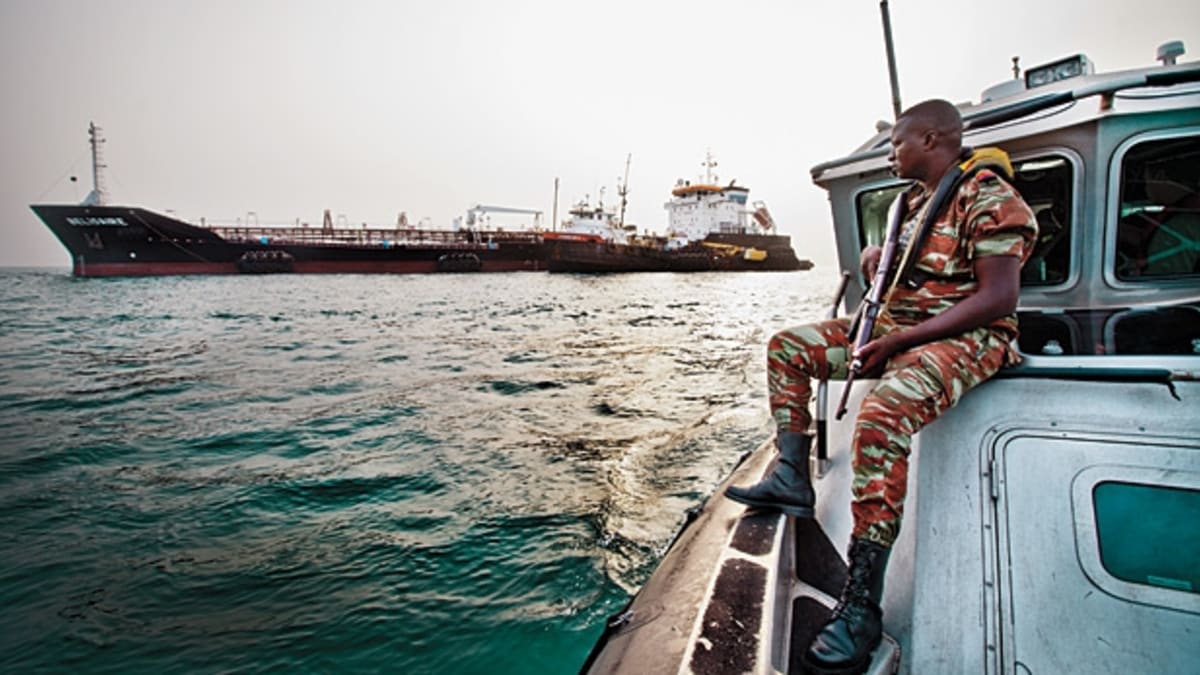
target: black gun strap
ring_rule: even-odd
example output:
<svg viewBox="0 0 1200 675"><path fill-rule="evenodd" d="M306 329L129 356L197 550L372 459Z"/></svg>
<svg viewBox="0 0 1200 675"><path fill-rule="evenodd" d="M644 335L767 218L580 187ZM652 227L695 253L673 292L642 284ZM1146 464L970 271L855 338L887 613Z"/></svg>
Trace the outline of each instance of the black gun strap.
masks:
<svg viewBox="0 0 1200 675"><path fill-rule="evenodd" d="M923 246L933 225L967 176L962 167L962 162L951 167L941 179L925 211L925 215L912 235L905 249L901 264L894 278L892 287L902 284L908 288L911 274L920 250Z"/></svg>
<svg viewBox="0 0 1200 675"><path fill-rule="evenodd" d="M924 216L905 249L901 264L891 288L901 284L910 289L919 287L920 283L913 280L913 270L922 248L933 226L965 181L982 169L991 169L1011 181L1011 167L1005 165L1008 157L1001 152L990 147L977 152L970 148L964 148L960 156L961 161L949 169L940 181L929 203ZM993 157L1003 155L1003 163Z"/></svg>

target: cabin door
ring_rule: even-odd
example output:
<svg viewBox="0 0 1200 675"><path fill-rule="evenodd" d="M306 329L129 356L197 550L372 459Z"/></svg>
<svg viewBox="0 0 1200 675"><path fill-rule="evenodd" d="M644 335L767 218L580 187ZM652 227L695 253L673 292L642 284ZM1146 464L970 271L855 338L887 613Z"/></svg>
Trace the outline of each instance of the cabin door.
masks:
<svg viewBox="0 0 1200 675"><path fill-rule="evenodd" d="M1104 437L1084 432L1024 430L1000 434L993 445L993 496L996 501L999 648L1003 673L1047 675L1062 673L1195 673L1200 658L1200 440L1193 438Z"/></svg>

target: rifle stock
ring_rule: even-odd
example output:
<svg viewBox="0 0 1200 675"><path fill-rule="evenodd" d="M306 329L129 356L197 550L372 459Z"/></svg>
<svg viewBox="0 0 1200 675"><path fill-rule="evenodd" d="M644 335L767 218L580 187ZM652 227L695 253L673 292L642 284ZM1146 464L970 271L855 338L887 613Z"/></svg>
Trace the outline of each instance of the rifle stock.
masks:
<svg viewBox="0 0 1200 675"><path fill-rule="evenodd" d="M906 214L906 192L901 192L893 201L889 209L889 217L881 259L874 275L870 288L859 309L860 315L856 332L851 347L851 356L870 341L878 315L883 307L887 291L897 260L900 229ZM848 399L854 380L861 375L862 361L855 356L849 366L849 370L835 416L839 421L845 416Z"/></svg>

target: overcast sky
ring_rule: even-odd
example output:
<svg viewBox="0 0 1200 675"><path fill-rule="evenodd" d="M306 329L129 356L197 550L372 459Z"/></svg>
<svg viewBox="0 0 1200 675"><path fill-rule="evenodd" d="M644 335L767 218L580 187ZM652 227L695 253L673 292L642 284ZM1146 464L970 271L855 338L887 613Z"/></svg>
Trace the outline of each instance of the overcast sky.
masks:
<svg viewBox="0 0 1200 675"><path fill-rule="evenodd" d="M801 256L832 263L827 196L809 180L810 166L846 154L872 134L875 121L892 118L879 1L443 0L238 0L0 0L0 84L4 141L0 204L0 265L68 266L70 257L27 207L32 203L81 201L91 185L86 126L93 120L104 129L110 200L174 213L186 219L233 222L253 211L262 223L319 222L326 207L355 224L394 225L399 211L442 228L477 203L544 210L548 226L558 177L560 220L569 204L606 187L610 205L630 153L628 222L661 231L670 190L677 178L696 179L711 149L721 181L736 180L767 204ZM893 0L890 5L903 104L933 97L976 102L983 88L1011 77L1011 56L1027 68L1083 51L1101 71L1152 65L1160 43L1182 39L1189 50L1182 61L1200 59L1200 3L1195 0L1011 0L1002 3L946 0Z"/></svg>

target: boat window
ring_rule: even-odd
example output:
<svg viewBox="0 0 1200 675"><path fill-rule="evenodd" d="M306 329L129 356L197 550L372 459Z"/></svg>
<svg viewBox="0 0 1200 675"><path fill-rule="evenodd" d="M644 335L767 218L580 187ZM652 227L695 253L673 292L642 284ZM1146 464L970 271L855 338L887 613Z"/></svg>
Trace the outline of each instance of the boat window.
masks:
<svg viewBox="0 0 1200 675"><path fill-rule="evenodd" d="M1192 303L1173 306L1149 308L1137 308L1115 313L1106 326L1105 345L1109 352L1119 354L1166 355L1200 355L1200 306Z"/></svg>
<svg viewBox="0 0 1200 675"><path fill-rule="evenodd" d="M1014 185L1037 216L1040 235L1031 257L1022 270L1022 285L1051 285L1065 282L1070 271L1070 234L1073 211L1072 205L1073 167L1070 161L1060 156L1041 156L1014 162ZM860 193L857 198L860 245L881 245L887 223L887 211L895 196L903 189L904 185L890 185Z"/></svg>
<svg viewBox="0 0 1200 675"><path fill-rule="evenodd" d="M1080 334L1080 327L1073 316L1063 313L1046 313L1034 311L1018 313L1019 329L1018 348L1022 353L1052 356L1075 355L1086 349Z"/></svg>
<svg viewBox="0 0 1200 675"><path fill-rule="evenodd" d="M875 245L882 246L885 232L887 227L887 211L897 195L906 188L908 184L894 184L885 187L869 190L859 193L856 202L858 213L860 248L864 248L869 245Z"/></svg>
<svg viewBox="0 0 1200 675"><path fill-rule="evenodd" d="M1183 303L1173 305L1139 308L1053 311L1018 311L1020 334L1018 340L1019 350L1025 354L1050 356L1093 355L1200 355L1200 306L1195 303Z"/></svg>
<svg viewBox="0 0 1200 675"><path fill-rule="evenodd" d="M1145 141L1126 152L1121 165L1120 206L1116 250L1116 274L1119 279L1133 281L1200 277L1200 136Z"/></svg>
<svg viewBox="0 0 1200 675"><path fill-rule="evenodd" d="M1022 286L1053 285L1065 282L1069 275L1072 211L1073 166L1066 158L1050 156L1022 160L1014 163L1014 185L1035 214L1039 229L1038 238L1030 258L1022 269Z"/></svg>
<svg viewBox="0 0 1200 675"><path fill-rule="evenodd" d="M1200 510L1200 491L1184 488L1109 481L1096 484L1092 491L1092 497L1101 563L1106 571L1114 577L1132 583L1193 593L1200 593L1200 539L1194 527L1180 525L1193 523Z"/></svg>

